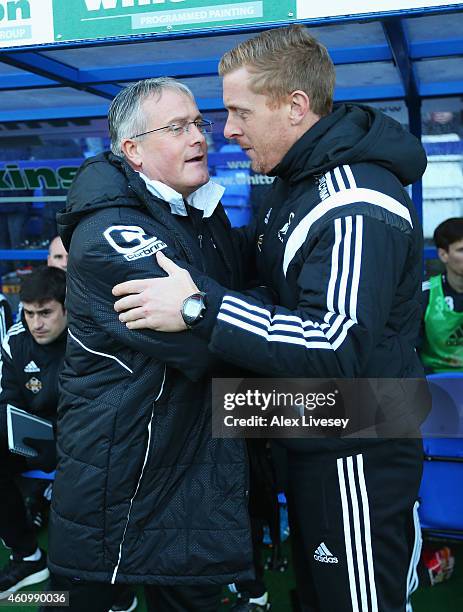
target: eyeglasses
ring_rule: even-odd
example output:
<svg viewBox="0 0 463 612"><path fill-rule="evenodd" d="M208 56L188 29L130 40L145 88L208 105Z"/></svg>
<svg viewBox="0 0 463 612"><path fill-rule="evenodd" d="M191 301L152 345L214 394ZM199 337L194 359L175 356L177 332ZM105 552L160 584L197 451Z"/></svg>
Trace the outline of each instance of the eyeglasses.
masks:
<svg viewBox="0 0 463 612"><path fill-rule="evenodd" d="M198 131L203 134L208 133L212 133L213 122L206 120L198 120L190 122L181 125L173 124L152 130L151 130L132 136L131 139L143 136L151 133L163 130L167 130L174 136L179 136L185 133L189 133L192 125L194 125Z"/></svg>

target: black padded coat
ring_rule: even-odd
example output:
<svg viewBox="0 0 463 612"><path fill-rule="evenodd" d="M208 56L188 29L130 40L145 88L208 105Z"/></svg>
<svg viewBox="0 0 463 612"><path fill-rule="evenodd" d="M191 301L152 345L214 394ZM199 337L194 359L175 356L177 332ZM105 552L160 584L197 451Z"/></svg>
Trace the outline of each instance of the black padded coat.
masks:
<svg viewBox="0 0 463 612"><path fill-rule="evenodd" d="M211 431L210 383L212 375L229 373L231 366L223 366L209 354L206 343L194 337L189 331L173 334L127 330L113 310L112 286L125 280L164 275L153 254L160 249L180 265L208 270L198 243L187 233L166 203L149 194L143 181L123 160L107 152L85 162L71 187L66 211L58 217L61 238L69 252L67 298L69 338L61 384L62 395L58 412L58 449L60 458L55 483L51 516L49 566L56 573L91 581L154 584L223 584L249 578L252 554L247 511L247 465L243 440L212 439ZM220 205L205 222L225 265L231 288L240 286L240 265L232 245L228 220Z"/></svg>

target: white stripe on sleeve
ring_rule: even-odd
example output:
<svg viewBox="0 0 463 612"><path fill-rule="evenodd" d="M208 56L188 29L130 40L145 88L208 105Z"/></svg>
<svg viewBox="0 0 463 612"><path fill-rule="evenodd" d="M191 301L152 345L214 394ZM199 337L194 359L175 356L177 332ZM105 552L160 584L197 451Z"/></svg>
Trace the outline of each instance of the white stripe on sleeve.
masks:
<svg viewBox="0 0 463 612"><path fill-rule="evenodd" d="M313 224L329 212L335 209L354 204L370 204L384 209L404 219L413 227L410 212L404 205L390 196L374 190L363 188L355 188L336 192L331 195L312 209L298 224L293 230L286 243L283 261L283 271L286 277L288 268L295 255L304 243Z"/></svg>
<svg viewBox="0 0 463 612"><path fill-rule="evenodd" d="M335 237L331 255L331 268L326 300L327 311L324 317L324 323L305 320L295 315L272 314L268 309L249 304L245 300L231 296L225 295L218 316L219 320L264 338L268 342L280 342L312 348L336 350L344 341L350 328L357 323L357 306L361 267L363 220L359 214L353 223L352 217L333 220ZM318 338L317 342L311 339Z"/></svg>

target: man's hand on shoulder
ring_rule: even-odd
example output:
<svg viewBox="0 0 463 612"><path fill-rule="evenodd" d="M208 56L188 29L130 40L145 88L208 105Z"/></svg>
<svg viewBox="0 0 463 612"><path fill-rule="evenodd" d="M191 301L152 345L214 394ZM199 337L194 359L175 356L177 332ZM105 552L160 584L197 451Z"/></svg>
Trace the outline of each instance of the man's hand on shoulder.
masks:
<svg viewBox="0 0 463 612"><path fill-rule="evenodd" d="M149 329L166 332L176 332L186 330L187 326L182 318L181 311L184 300L191 295L198 292L198 289L187 271L177 265L160 251L156 255L158 265L169 275L165 277L127 281L114 286L112 292L114 296L121 298L115 302L114 308L119 314L119 320L126 325L128 329Z"/></svg>

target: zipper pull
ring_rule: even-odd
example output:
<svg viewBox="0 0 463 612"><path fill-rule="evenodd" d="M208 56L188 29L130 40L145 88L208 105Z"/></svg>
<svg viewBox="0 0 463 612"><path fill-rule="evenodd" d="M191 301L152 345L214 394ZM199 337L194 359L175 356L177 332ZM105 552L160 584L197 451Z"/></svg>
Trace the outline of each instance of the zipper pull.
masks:
<svg viewBox="0 0 463 612"><path fill-rule="evenodd" d="M202 249L202 241L203 237L202 234L200 234L198 235L199 245L200 249Z"/></svg>

